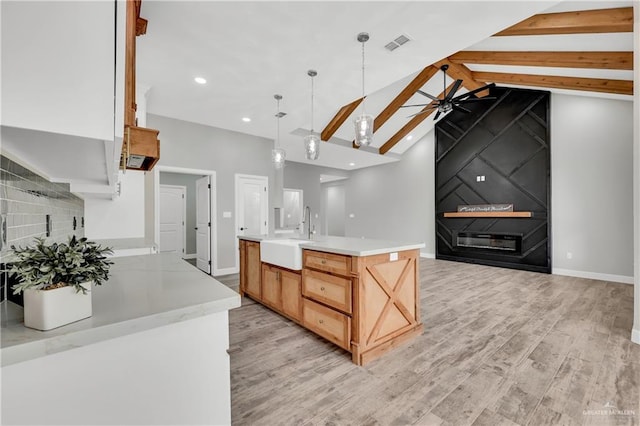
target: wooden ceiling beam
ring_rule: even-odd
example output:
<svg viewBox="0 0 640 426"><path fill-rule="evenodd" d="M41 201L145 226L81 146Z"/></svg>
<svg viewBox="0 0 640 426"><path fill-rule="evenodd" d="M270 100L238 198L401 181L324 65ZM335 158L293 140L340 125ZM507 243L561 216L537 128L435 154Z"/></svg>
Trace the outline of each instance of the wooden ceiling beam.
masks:
<svg viewBox="0 0 640 426"><path fill-rule="evenodd" d="M461 51L447 58L452 62L458 64L484 64L514 66L564 67L571 68L589 68L606 69L633 70L633 52L629 51L575 52L543 51Z"/></svg>
<svg viewBox="0 0 640 426"><path fill-rule="evenodd" d="M464 65L452 62L448 58L435 63L434 66L439 68L443 65L448 65L447 75L455 80L458 79L462 80L462 85L469 91L479 88L485 85L485 83L481 82L474 78L472 71ZM476 93L476 97L483 97L489 94L489 89Z"/></svg>
<svg viewBox="0 0 640 426"><path fill-rule="evenodd" d="M433 101L419 111L424 113L416 115L387 141L379 148L379 154L384 155L389 151L416 127L437 110L438 109L433 107L437 104ZM453 82L446 89L447 93L452 88L455 82ZM436 97L441 98L445 97L445 90ZM430 109L432 110L426 113Z"/></svg>
<svg viewBox="0 0 640 426"><path fill-rule="evenodd" d="M539 14L524 20L494 35L499 36L544 35L561 34L598 33L633 32L633 7L628 7L618 8Z"/></svg>
<svg viewBox="0 0 640 426"><path fill-rule="evenodd" d="M328 141L335 133L338 129L353 112L363 100L365 98L360 98L342 107L322 131L321 134L321 141Z"/></svg>
<svg viewBox="0 0 640 426"><path fill-rule="evenodd" d="M619 80L588 78L583 78L559 76L520 74L485 72L472 72L475 79L497 83L552 88L608 93L614 94L633 95L633 81L627 80Z"/></svg>
<svg viewBox="0 0 640 426"><path fill-rule="evenodd" d="M374 127L373 129L374 133L394 114L399 110L401 106L405 103L428 81L440 70L438 68L430 65L426 67L404 88L374 120Z"/></svg>

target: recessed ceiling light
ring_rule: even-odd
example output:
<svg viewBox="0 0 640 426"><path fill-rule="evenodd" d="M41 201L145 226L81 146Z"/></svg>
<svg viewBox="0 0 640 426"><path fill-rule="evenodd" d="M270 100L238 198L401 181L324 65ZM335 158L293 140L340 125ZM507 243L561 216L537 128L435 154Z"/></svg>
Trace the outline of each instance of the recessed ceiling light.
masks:
<svg viewBox="0 0 640 426"><path fill-rule="evenodd" d="M409 135L405 138L408 140L412 140L413 136L411 135Z"/></svg>
<svg viewBox="0 0 640 426"><path fill-rule="evenodd" d="M355 163L354 162L350 162L349 165L350 166L355 166Z"/></svg>
<svg viewBox="0 0 640 426"><path fill-rule="evenodd" d="M242 120L242 121L247 123L250 122L251 122L251 118L247 117L243 117Z"/></svg>
<svg viewBox="0 0 640 426"><path fill-rule="evenodd" d="M201 84L206 84L207 80L205 78L201 77L195 77L194 80L196 83Z"/></svg>

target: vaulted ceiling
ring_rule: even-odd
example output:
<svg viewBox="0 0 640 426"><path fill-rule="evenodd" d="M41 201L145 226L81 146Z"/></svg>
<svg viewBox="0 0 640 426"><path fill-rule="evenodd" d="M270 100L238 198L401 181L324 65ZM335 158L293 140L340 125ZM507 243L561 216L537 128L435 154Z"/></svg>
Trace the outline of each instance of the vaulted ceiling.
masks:
<svg viewBox="0 0 640 426"><path fill-rule="evenodd" d="M556 92L632 100L633 13L630 2L461 2L435 2L143 2L142 14L149 22L146 35L138 38L138 80L150 88L147 107L149 112L273 139L276 135L275 92L284 95L281 109L289 114L281 120L280 144L285 148L289 160L348 169L394 161L434 127L433 115L425 113L410 117L421 109L399 107L408 104L425 104L429 100L415 91L419 89L437 96L457 78L464 80L460 94L488 83L546 89ZM361 110L361 45L354 39L359 31L368 31L372 37L366 45L366 110L376 118L373 147L353 149L353 119ZM301 138L310 131L310 81L306 70L316 69L315 128L324 141L318 162L305 161ZM383 46L403 34L411 40L389 53ZM199 86L192 82L195 76L207 77L207 85ZM447 81L438 67L449 64ZM242 117L252 118L250 123L241 122Z"/></svg>

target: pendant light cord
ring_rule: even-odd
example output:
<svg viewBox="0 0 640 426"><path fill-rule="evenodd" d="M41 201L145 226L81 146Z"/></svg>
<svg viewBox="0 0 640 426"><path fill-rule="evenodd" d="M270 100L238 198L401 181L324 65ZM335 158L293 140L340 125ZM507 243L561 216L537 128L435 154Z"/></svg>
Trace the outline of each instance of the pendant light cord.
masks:
<svg viewBox="0 0 640 426"><path fill-rule="evenodd" d="M277 115L276 113L277 121L277 132L276 147L278 148L280 147L280 143L279 139L280 131L279 123L280 119L280 110L279 106L280 102L280 99L277 99Z"/></svg>
<svg viewBox="0 0 640 426"><path fill-rule="evenodd" d="M314 129L314 78L315 77L311 76L311 133L313 133Z"/></svg>
<svg viewBox="0 0 640 426"><path fill-rule="evenodd" d="M364 116L365 112L365 41L363 41L362 43L361 41L362 47L362 113Z"/></svg>

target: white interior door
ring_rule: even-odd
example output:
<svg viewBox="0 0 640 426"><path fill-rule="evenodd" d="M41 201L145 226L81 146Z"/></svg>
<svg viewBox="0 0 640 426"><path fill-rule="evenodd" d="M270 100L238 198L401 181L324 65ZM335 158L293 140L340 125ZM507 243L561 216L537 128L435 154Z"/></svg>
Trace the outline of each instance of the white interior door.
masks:
<svg viewBox="0 0 640 426"><path fill-rule="evenodd" d="M183 187L160 185L160 237L159 248L160 252L170 252L177 253L181 256L184 256L185 227L185 216L186 202L185 195L186 189Z"/></svg>
<svg viewBox="0 0 640 426"><path fill-rule="evenodd" d="M258 235L267 233L268 213L268 178L263 176L258 176L236 175L236 192L237 227L236 231L238 235Z"/></svg>
<svg viewBox="0 0 640 426"><path fill-rule="evenodd" d="M206 176L196 181L196 237L197 267L208 274L211 274L211 235L210 188L210 177Z"/></svg>

